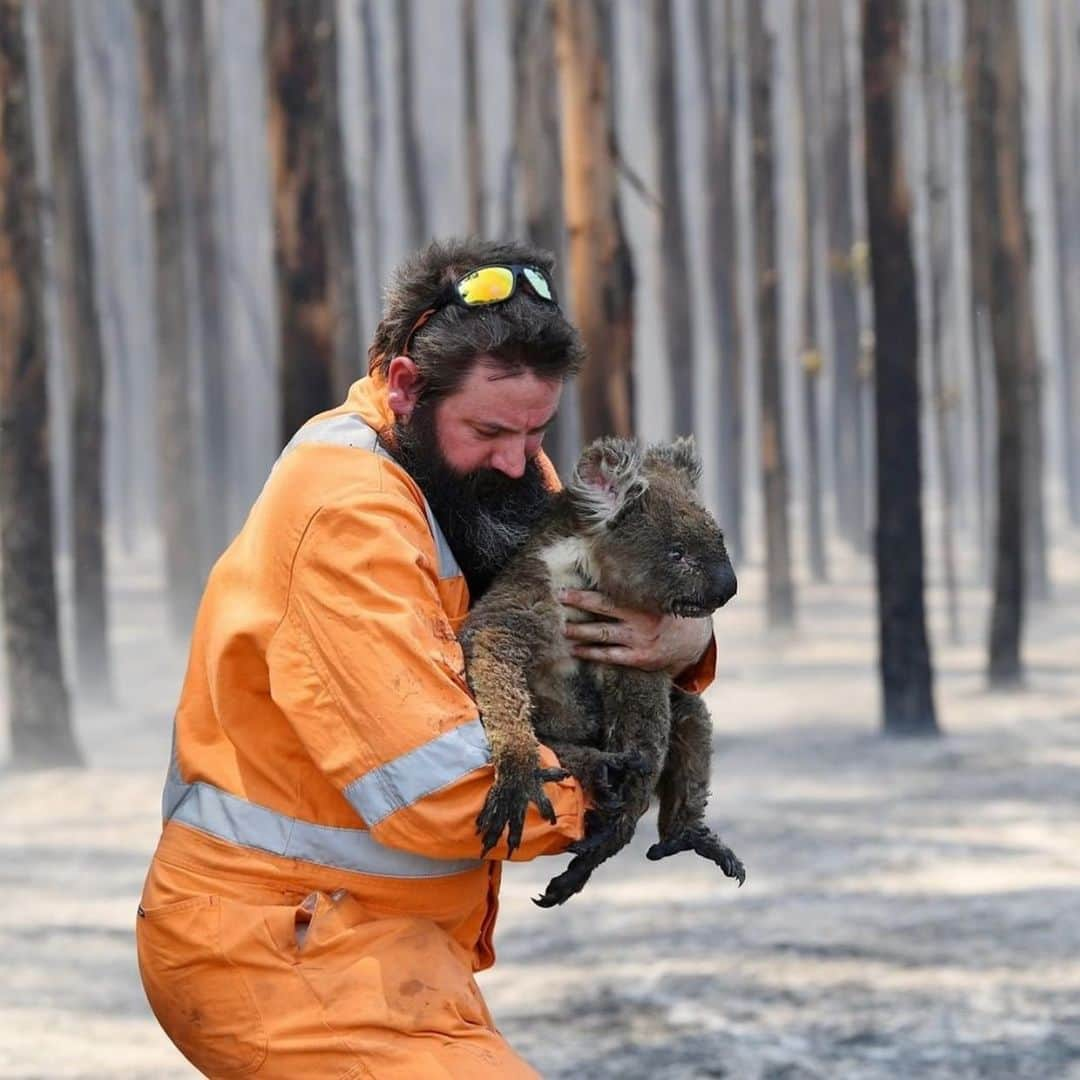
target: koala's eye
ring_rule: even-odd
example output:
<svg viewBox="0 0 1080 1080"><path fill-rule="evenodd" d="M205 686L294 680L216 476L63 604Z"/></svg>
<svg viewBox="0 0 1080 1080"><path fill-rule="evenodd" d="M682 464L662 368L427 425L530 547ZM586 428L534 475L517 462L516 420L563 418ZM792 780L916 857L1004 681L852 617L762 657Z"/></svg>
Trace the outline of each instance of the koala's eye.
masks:
<svg viewBox="0 0 1080 1080"><path fill-rule="evenodd" d="M685 549L679 546L674 546L669 550L668 555L671 560L676 562L684 560L686 556Z"/></svg>

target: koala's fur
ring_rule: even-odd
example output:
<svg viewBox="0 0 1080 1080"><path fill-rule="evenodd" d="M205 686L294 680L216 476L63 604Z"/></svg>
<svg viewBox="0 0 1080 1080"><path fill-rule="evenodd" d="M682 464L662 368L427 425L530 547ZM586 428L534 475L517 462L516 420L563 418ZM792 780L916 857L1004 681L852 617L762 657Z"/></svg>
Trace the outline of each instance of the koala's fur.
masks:
<svg viewBox="0 0 1080 1080"><path fill-rule="evenodd" d="M559 603L555 593L561 588L600 590L616 605L686 617L707 615L734 596L736 582L718 525L701 504L696 489L701 467L691 439L644 449L632 440L600 439L585 449L565 490L555 496L549 514L474 607L460 635L470 684L478 704L491 748L496 780L477 823L487 852L507 828L510 851L518 846L529 800L552 822L555 817L542 784L567 774L539 768L538 739L552 748L569 771L581 779L596 803L585 839L572 847L575 857L537 902L544 907L563 902L583 887L595 867L628 843L655 790L659 797L659 841L647 853L653 859L690 849L718 863L726 875L744 880L743 865L704 824L711 760L711 720L700 698L677 689L665 673L583 661L573 656L564 633L565 620L593 617Z"/></svg>

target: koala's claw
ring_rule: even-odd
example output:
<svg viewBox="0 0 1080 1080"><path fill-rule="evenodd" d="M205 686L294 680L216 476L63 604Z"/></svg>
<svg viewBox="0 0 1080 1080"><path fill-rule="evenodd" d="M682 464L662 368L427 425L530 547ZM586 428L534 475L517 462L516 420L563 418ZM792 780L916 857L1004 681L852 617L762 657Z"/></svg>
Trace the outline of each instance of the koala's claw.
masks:
<svg viewBox="0 0 1080 1080"><path fill-rule="evenodd" d="M504 830L507 830L508 857L519 847L529 803L535 803L540 814L551 824L556 823L556 813L543 788L544 783L565 779L571 775L562 768L535 769L527 779L520 781L514 777L499 773L476 820L477 830L483 841L482 858L498 844Z"/></svg>
<svg viewBox="0 0 1080 1080"><path fill-rule="evenodd" d="M566 870L551 880L540 897L533 898L533 903L542 908L549 908L560 905L581 890L587 882L594 868L592 860L578 855L571 861Z"/></svg>
<svg viewBox="0 0 1080 1080"><path fill-rule="evenodd" d="M691 850L717 864L726 876L737 880L740 888L745 880L746 872L742 863L734 853L721 841L719 837L705 826L698 826L684 829L671 834L649 848L646 854L648 859L655 861L682 851Z"/></svg>

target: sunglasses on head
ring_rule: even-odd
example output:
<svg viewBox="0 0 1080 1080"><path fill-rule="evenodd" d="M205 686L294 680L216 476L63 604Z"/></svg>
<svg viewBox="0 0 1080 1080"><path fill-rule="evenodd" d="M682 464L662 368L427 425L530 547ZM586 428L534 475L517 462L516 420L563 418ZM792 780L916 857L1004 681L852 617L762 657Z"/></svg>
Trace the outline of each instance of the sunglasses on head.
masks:
<svg viewBox="0 0 1080 1080"><path fill-rule="evenodd" d="M520 282L524 281L529 291L540 300L557 305L553 287L546 273L535 265L509 263L482 266L472 270L446 287L435 300L434 304L420 315L410 330L402 349L402 354L407 355L413 336L435 314L450 304L456 304L469 308L480 307L509 300L516 292Z"/></svg>

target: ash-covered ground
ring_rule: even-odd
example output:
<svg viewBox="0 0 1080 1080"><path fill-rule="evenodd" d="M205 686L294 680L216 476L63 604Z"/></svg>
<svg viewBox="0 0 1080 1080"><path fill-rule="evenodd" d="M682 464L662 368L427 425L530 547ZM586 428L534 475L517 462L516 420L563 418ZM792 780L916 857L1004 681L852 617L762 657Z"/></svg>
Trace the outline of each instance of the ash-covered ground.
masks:
<svg viewBox="0 0 1080 1080"><path fill-rule="evenodd" d="M897 741L880 736L871 569L849 563L834 584L801 589L798 633L777 636L764 631L760 572L743 569L739 597L715 620L722 664L709 699L716 726L712 821L743 859L750 875L742 890L689 853L655 865L644 858L655 824L646 819L632 848L601 868L585 891L561 909L542 911L529 903L563 859L510 867L505 874L495 968L479 978L507 1038L547 1077L786 1080L801 1078L1080 1078L1080 557L1057 549L1055 602L1032 615L1027 636L1028 687L1016 693L991 695L983 676L987 595L974 587L963 592L963 645L947 643L936 591L931 595L942 739ZM130 559L114 599L119 707L79 711L79 734L91 767L0 778L0 881L3 885L0 1077L170 1078L196 1075L156 1026L143 997L135 967L133 921L141 880L158 832L159 795L184 650L165 641L157 577Z"/></svg>

